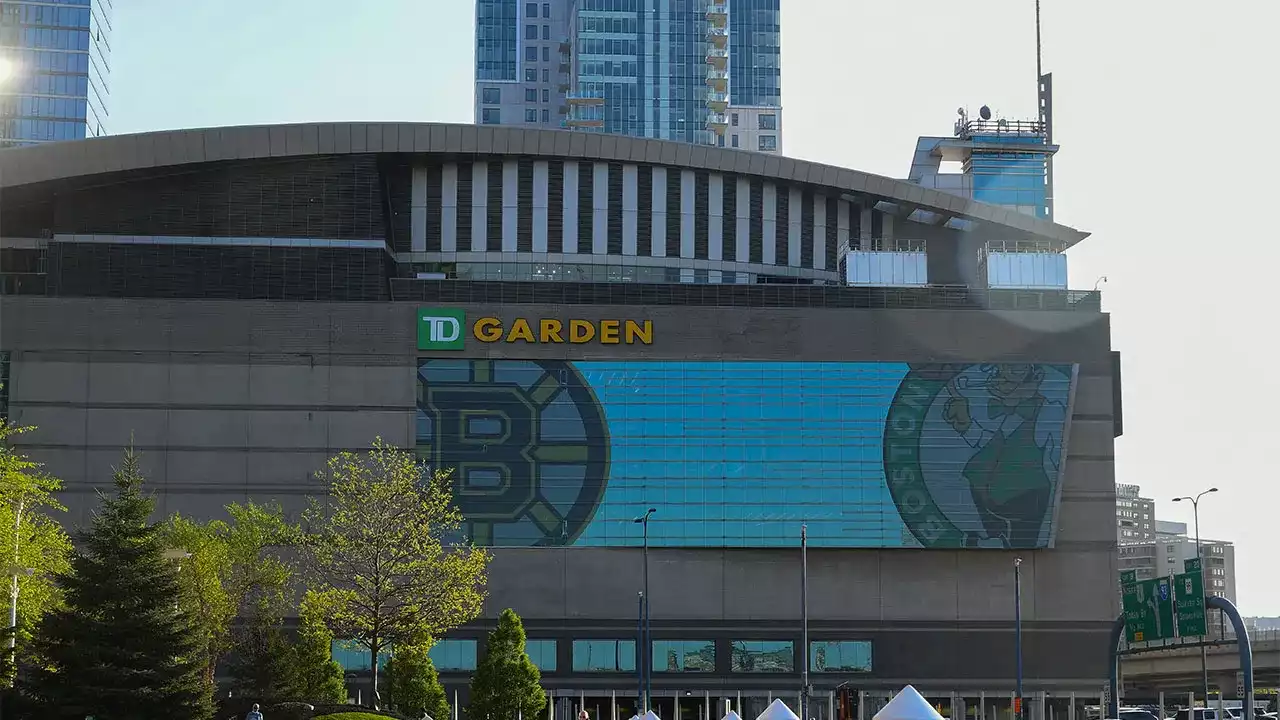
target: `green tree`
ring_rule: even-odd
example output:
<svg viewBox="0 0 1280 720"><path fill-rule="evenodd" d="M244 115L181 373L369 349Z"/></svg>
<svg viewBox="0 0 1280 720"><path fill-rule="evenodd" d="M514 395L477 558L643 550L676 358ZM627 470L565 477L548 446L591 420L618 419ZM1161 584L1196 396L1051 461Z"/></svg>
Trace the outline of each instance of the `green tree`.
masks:
<svg viewBox="0 0 1280 720"><path fill-rule="evenodd" d="M258 606L254 609L237 635L236 650L228 663L227 670L232 679L232 687L241 694L261 698L293 698L290 685L294 647L289 643L280 620L269 607Z"/></svg>
<svg viewBox="0 0 1280 720"><path fill-rule="evenodd" d="M69 570L70 538L50 513L66 511L53 495L62 488L59 480L43 472L40 465L12 447L11 438L36 428L15 426L0 417L0 549L1 565L6 571L11 602L16 595L19 621L15 632L8 632L8 618L3 621L6 631L1 645L7 650L16 646L17 652L5 651L0 674L6 684L12 681L15 668L25 657L32 629L46 612L60 603L61 594L54 577Z"/></svg>
<svg viewBox="0 0 1280 720"><path fill-rule="evenodd" d="M547 701L546 694L540 684L540 672L528 656L526 650L526 637L520 617L510 608L501 613L497 628L489 635L483 660L479 663L471 684L471 700L466 712L470 720L515 720L520 717L534 719L544 710Z"/></svg>
<svg viewBox="0 0 1280 720"><path fill-rule="evenodd" d="M333 636L325 621L325 616L333 613L324 595L308 592L299 609L299 627L296 641L286 649L282 685L284 697L315 703L344 703L347 699L343 668L332 657Z"/></svg>
<svg viewBox="0 0 1280 720"><path fill-rule="evenodd" d="M435 720L449 720L450 711L445 690L439 680L435 667L429 656L431 644L429 638L417 643L396 645L386 668L388 696L393 707L402 714L418 719L425 713Z"/></svg>
<svg viewBox="0 0 1280 720"><path fill-rule="evenodd" d="M211 683L218 663L241 642L248 643L247 651L254 652L254 644L268 639L263 623L279 625L280 619L288 610L288 585L293 573L278 551L295 543L297 528L288 524L279 506L250 503L225 506L232 521L214 520L204 524L180 515L173 515L163 526L164 540L168 547L189 554L181 563L179 577L185 603L197 618L206 660L206 674ZM234 631L236 617L251 617L252 621L239 634Z"/></svg>
<svg viewBox="0 0 1280 720"><path fill-rule="evenodd" d="M166 557L166 546L159 526L149 521L155 502L144 493L138 454L130 447L114 477L115 493L101 496L101 506L89 530L79 535L79 549L72 555L72 571L57 577L66 605L45 615L37 631L34 645L43 662L33 668L26 689L43 704L41 718L134 718L141 720L177 718L204 720L212 715L211 689L205 680L201 638L195 622L184 607L174 562Z"/></svg>
<svg viewBox="0 0 1280 720"><path fill-rule="evenodd" d="M378 656L389 648L424 636L435 637L480 615L484 598L489 554L464 542L449 542L460 527L463 518L453 502L448 473L430 471L411 454L377 439L368 453L345 452L333 457L319 477L328 484L328 498L315 500L304 516L303 552L304 568L309 585L325 595L328 608L327 623L336 637L356 642L370 653L375 704L378 699Z"/></svg>

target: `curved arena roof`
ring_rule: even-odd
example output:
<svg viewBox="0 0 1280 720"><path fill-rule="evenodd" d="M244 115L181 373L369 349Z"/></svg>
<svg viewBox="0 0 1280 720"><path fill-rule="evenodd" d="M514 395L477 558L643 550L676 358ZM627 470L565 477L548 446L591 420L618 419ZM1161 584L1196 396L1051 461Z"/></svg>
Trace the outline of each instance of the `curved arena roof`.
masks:
<svg viewBox="0 0 1280 720"><path fill-rule="evenodd" d="M1004 233L1042 238L1065 248L1087 237L1088 233L1012 211L882 176L792 158L651 139L549 130L428 123L308 123L304 124L213 128L121 135L11 149L0 152L0 187L8 188L91 175L223 161L338 155L389 153L526 155L552 159L650 163L689 169L738 174L826 187L829 191L893 205L895 215L905 219L918 210L929 213L936 225L958 218Z"/></svg>

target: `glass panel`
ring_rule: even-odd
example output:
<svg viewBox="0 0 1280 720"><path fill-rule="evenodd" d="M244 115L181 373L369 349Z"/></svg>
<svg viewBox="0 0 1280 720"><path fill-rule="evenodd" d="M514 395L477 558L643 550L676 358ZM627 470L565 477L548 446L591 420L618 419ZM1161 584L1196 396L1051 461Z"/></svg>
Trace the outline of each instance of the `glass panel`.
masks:
<svg viewBox="0 0 1280 720"><path fill-rule="evenodd" d="M467 536L490 546L586 545L640 547L643 528L629 521L651 506L659 508L649 527L649 544L667 547L795 547L798 523L807 521L811 547L1043 548L1053 527L1073 369L1072 365L979 363L923 366L889 362L538 360L470 360L435 358L419 362L419 417L440 419L418 426L418 451L434 466L459 468L457 481L478 490L458 498ZM613 333L620 345L662 342L662 328L640 316L622 323L535 317L506 317L477 335L471 332L473 317L464 322L466 347L479 355L490 341L555 343ZM476 434L460 419L481 411L504 420L502 439ZM522 479L520 484L496 484L470 474ZM536 512L522 498L541 498Z"/></svg>
<svg viewBox="0 0 1280 720"><path fill-rule="evenodd" d="M544 672L554 672L557 668L557 642L553 640L527 640L526 645L526 653L535 666Z"/></svg>
<svg viewBox="0 0 1280 720"><path fill-rule="evenodd" d="M751 673L790 673L795 671L795 662L794 643L790 641L733 641L731 672Z"/></svg>
<svg viewBox="0 0 1280 720"><path fill-rule="evenodd" d="M344 670L356 672L367 671L371 670L369 650L354 640L334 640L331 644L331 651L333 659L341 665ZM379 667L384 668L391 655L390 650L385 650L379 654Z"/></svg>
<svg viewBox="0 0 1280 720"><path fill-rule="evenodd" d="M467 671L476 669L477 659L477 641L467 639L447 639L436 642L429 652L429 656L438 671Z"/></svg>
<svg viewBox="0 0 1280 720"><path fill-rule="evenodd" d="M636 668L635 640L574 640L573 645L573 672L634 672Z"/></svg>
<svg viewBox="0 0 1280 720"><path fill-rule="evenodd" d="M814 672L846 672L871 673L872 652L871 641L815 641L810 643L810 669Z"/></svg>
<svg viewBox="0 0 1280 720"><path fill-rule="evenodd" d="M709 640L678 640L674 641L653 641L652 668L654 672L713 672L715 668L715 651L714 642Z"/></svg>

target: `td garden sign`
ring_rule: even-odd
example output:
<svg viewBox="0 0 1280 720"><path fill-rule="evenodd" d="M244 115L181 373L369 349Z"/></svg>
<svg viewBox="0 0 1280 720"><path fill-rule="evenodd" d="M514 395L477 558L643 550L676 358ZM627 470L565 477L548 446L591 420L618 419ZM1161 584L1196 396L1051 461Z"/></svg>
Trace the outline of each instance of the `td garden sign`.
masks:
<svg viewBox="0 0 1280 720"><path fill-rule="evenodd" d="M632 344L651 345L653 341L653 320L612 319L598 320L547 318L516 318L506 320L491 316L468 318L464 310L453 308L419 308L417 318L417 346L419 350L436 351L458 351L464 349L468 338L481 343L538 344L582 344L595 343L607 345Z"/></svg>

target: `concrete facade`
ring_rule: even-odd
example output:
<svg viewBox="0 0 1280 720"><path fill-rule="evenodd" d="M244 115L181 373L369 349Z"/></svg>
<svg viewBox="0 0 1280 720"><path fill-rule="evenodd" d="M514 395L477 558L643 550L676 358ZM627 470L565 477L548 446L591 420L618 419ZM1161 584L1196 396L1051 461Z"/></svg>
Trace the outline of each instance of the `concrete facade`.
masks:
<svg viewBox="0 0 1280 720"><path fill-rule="evenodd" d="M329 453L366 446L376 436L409 447L413 441L416 357L414 308L410 303L305 303L7 297L0 309L0 349L12 353L10 419L41 428L24 438L25 449L65 481L71 523L86 522L96 489L110 484L110 468L130 440L139 449L162 512L211 517L231 501L277 499L292 513L322 487L312 477ZM1108 316L1099 313L912 310L821 310L578 306L572 314L585 319L644 317L654 321L655 339L651 346L488 345L488 357L684 359L700 358L922 361L1046 361L1079 363L1055 548L1021 552L1028 686L1082 692L1095 689L1105 676L1105 640L1117 612L1115 551L1112 387ZM821 550L809 556L811 637L855 634L875 642L875 672L853 683L871 687L910 681L940 687L993 689L1012 685L1013 552L986 550ZM654 637L750 637L799 631L799 552L786 550L651 549ZM641 554L637 548L496 549L485 616L491 620L504 607L515 607L538 637L632 637ZM529 317L564 314L563 306L467 306L468 313ZM576 677L571 687L613 687L626 680ZM697 676L673 678L681 687L726 681ZM735 679L736 686L780 682L775 677ZM569 642L561 641L560 668L570 668Z"/></svg>

